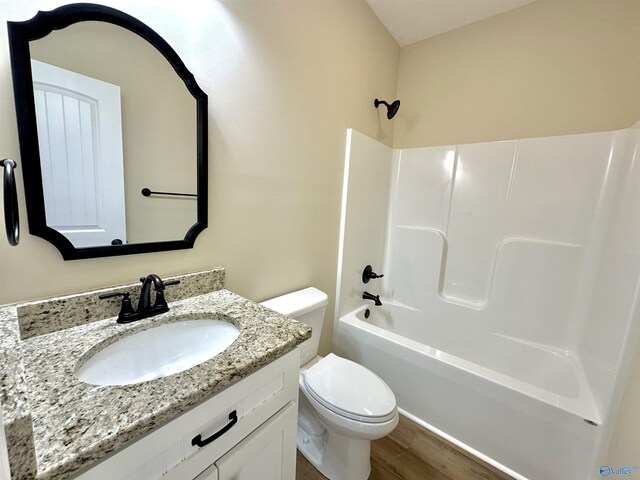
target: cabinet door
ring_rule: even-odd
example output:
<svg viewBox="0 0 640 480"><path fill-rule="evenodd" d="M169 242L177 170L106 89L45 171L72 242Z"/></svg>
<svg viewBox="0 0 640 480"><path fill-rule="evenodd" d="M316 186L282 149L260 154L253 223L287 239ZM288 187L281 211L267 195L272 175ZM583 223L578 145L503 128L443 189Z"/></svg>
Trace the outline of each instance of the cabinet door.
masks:
<svg viewBox="0 0 640 480"><path fill-rule="evenodd" d="M290 480L295 478L296 446L297 403L290 403L222 457L214 463L218 470L219 480Z"/></svg>

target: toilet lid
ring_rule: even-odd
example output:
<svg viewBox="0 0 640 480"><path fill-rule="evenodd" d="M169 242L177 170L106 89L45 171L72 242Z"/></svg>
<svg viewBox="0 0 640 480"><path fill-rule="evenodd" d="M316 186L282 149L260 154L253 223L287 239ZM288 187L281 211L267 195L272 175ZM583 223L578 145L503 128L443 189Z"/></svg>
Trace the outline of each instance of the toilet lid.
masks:
<svg viewBox="0 0 640 480"><path fill-rule="evenodd" d="M393 393L383 380L366 368L356 363L330 353L324 358L304 372L304 382L310 394L326 407L333 411L346 417L364 421L377 422L385 421L394 415L396 410L396 400Z"/></svg>

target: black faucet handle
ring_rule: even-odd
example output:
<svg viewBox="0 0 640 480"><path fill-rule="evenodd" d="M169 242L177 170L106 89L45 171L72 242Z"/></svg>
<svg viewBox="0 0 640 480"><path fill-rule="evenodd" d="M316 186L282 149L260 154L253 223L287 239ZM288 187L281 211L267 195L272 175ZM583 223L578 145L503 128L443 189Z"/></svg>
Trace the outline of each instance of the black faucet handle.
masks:
<svg viewBox="0 0 640 480"><path fill-rule="evenodd" d="M117 297L121 296L126 298L127 300L129 297L129 292L112 292L114 293L110 293L99 295L99 299L105 299Z"/></svg>
<svg viewBox="0 0 640 480"><path fill-rule="evenodd" d="M163 290L159 290L155 292L155 300L152 308L155 312L156 310L160 311L168 311L169 309L168 305L164 296L164 292Z"/></svg>
<svg viewBox="0 0 640 480"><path fill-rule="evenodd" d="M367 265L364 269L362 276L362 280L365 284L369 282L369 280L374 279L381 278L385 275L381 274L376 274L373 270L371 265Z"/></svg>
<svg viewBox="0 0 640 480"><path fill-rule="evenodd" d="M122 296L121 308L118 317L118 323L124 323L131 315L135 314L131 301L129 292L116 292L112 293L104 294L99 296L100 299L105 299Z"/></svg>
<svg viewBox="0 0 640 480"><path fill-rule="evenodd" d="M156 294L155 301L153 307L155 309L163 310L164 311L168 311L169 309L168 305L164 296L164 287L179 284L181 280L170 280L163 283L163 288L156 290Z"/></svg>

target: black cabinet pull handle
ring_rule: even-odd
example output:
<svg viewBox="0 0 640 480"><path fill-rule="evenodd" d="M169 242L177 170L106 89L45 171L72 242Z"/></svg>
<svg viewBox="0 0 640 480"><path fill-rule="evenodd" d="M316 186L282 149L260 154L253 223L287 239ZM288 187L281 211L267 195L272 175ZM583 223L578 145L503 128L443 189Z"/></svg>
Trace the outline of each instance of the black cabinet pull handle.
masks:
<svg viewBox="0 0 640 480"><path fill-rule="evenodd" d="M230 422L220 430L212 435L208 439L202 440L200 434L193 438L191 443L193 447L194 446L203 447L209 444L224 434L229 430L236 424L238 419L236 409L229 414L229 418Z"/></svg>

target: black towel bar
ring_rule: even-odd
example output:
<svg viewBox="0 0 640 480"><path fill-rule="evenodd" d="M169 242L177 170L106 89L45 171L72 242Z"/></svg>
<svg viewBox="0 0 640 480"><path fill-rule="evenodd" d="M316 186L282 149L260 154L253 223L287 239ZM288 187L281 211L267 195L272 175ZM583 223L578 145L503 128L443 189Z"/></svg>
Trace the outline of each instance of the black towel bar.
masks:
<svg viewBox="0 0 640 480"><path fill-rule="evenodd" d="M142 195L147 197L153 195L161 195L180 196L193 197L197 197L197 194L181 193L172 192L152 191L148 188L143 188L141 191Z"/></svg>

